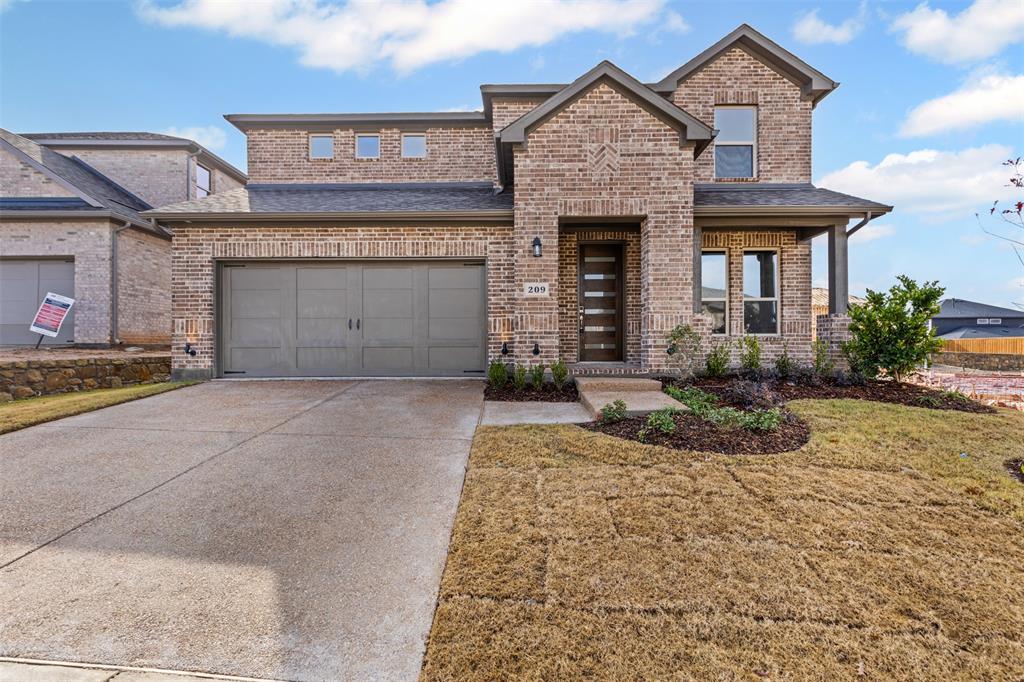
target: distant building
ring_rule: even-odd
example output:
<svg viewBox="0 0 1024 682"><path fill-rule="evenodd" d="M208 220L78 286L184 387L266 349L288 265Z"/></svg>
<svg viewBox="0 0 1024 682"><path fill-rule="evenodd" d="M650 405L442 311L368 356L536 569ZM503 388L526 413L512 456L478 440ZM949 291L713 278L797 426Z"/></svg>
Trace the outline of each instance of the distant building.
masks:
<svg viewBox="0 0 1024 682"><path fill-rule="evenodd" d="M816 319L819 315L828 315L829 311L829 302L828 289L823 287L815 287L811 289L812 307L812 319ZM853 295L848 295L848 304L863 304L867 299ZM812 338L816 338L816 325L812 325L811 330L812 334Z"/></svg>
<svg viewBox="0 0 1024 682"><path fill-rule="evenodd" d="M938 336L945 339L988 338L1007 338L1024 336L1024 310L1018 310L958 299L952 298L942 301L940 313L932 318L932 324Z"/></svg>

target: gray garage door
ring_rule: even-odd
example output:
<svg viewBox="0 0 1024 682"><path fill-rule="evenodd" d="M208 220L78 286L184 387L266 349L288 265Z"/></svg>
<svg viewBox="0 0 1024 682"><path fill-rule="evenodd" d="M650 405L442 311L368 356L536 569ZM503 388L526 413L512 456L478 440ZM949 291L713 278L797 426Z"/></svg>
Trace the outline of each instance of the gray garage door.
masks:
<svg viewBox="0 0 1024 682"><path fill-rule="evenodd" d="M0 345L10 345L35 344L40 335L28 331L44 295L49 292L74 297L74 264L73 260L23 259L0 259ZM66 344L73 340L75 306L73 306L57 337L44 337L43 345Z"/></svg>
<svg viewBox="0 0 1024 682"><path fill-rule="evenodd" d="M483 373L485 358L485 292L484 265L476 263L352 262L318 263L251 263L222 265L220 372L226 376L479 376Z"/></svg>

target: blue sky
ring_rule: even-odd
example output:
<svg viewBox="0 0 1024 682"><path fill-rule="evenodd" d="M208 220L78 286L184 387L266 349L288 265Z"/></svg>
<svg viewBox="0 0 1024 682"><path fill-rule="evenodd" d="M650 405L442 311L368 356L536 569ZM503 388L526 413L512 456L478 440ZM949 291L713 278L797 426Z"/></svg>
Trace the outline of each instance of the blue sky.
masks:
<svg viewBox="0 0 1024 682"><path fill-rule="evenodd" d="M94 130L143 130L191 135L244 170L244 136L224 121L222 114L245 112L337 112L478 109L480 83L492 82L567 82L606 58L643 80L657 80L743 22L749 23L843 85L819 104L814 117L814 180L828 187L897 205L894 213L873 223L851 240L851 291L889 287L897 274L940 281L953 296L1003 305L1024 301L1024 268L1009 245L985 234L974 217L997 199L1017 201L1000 161L1024 154L1024 8L1022 0L976 0L972 2L663 2L659 0L527 0L513 4L471 0L395 0L386 4L326 0L117 2L0 0L0 126L19 132ZM823 244L815 244L815 282L825 282Z"/></svg>

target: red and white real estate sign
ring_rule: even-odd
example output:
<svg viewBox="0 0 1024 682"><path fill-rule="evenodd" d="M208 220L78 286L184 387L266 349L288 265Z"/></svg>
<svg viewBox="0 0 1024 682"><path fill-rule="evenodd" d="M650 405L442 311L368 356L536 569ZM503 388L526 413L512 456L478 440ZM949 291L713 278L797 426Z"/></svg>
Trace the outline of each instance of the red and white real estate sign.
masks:
<svg viewBox="0 0 1024 682"><path fill-rule="evenodd" d="M63 322L75 301L74 299L50 292L48 291L30 327L32 332L56 338Z"/></svg>

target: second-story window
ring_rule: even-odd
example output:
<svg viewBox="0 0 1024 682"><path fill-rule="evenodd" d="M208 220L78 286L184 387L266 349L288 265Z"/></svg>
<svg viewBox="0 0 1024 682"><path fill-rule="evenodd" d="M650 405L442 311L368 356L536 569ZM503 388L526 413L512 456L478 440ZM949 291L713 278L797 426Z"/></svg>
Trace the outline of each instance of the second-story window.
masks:
<svg viewBox="0 0 1024 682"><path fill-rule="evenodd" d="M426 158L426 135L421 133L408 133L402 135L402 158Z"/></svg>
<svg viewBox="0 0 1024 682"><path fill-rule="evenodd" d="M356 158L365 159L376 159L380 157L380 136L376 134L360 134L356 136Z"/></svg>
<svg viewBox="0 0 1024 682"><path fill-rule="evenodd" d="M209 169L197 163L196 166L196 173L195 194L196 198L203 198L211 195L211 173Z"/></svg>
<svg viewBox="0 0 1024 682"><path fill-rule="evenodd" d="M311 159L332 159L334 155L333 144L333 136L329 135L311 135L309 139L309 154Z"/></svg>
<svg viewBox="0 0 1024 682"><path fill-rule="evenodd" d="M715 108L715 127L719 132L715 139L715 178L755 178L756 172L757 106L720 106Z"/></svg>

